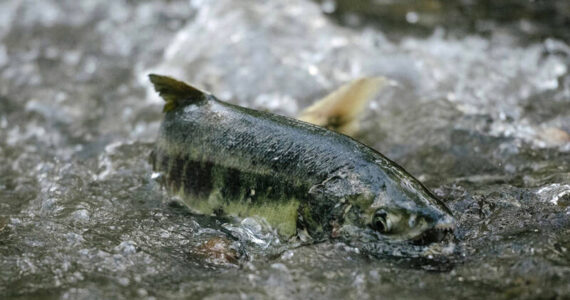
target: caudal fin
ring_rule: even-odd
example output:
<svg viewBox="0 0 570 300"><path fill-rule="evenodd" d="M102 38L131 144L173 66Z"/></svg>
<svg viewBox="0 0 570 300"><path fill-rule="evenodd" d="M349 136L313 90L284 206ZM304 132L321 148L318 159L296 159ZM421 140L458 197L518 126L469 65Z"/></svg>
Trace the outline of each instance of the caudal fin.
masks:
<svg viewBox="0 0 570 300"><path fill-rule="evenodd" d="M166 102L163 109L164 113L171 111L180 106L185 105L192 104L200 101L207 100L208 93L204 92L185 83L167 76L153 74L149 74L149 78L154 86L154 88L165 101Z"/></svg>
<svg viewBox="0 0 570 300"><path fill-rule="evenodd" d="M357 79L342 86L314 104L302 111L297 119L307 122L333 130L349 135L355 134L358 130L358 120L368 101L375 96L378 91L389 81L383 77L373 77L369 78L363 78Z"/></svg>

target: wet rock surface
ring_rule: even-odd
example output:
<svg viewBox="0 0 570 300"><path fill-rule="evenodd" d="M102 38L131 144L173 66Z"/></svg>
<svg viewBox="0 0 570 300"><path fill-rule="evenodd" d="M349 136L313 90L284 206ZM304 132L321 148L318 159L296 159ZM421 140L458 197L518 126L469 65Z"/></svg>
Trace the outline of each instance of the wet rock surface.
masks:
<svg viewBox="0 0 570 300"><path fill-rule="evenodd" d="M570 51L567 32L559 30L568 7L563 1L541 2L539 7L511 0L512 14L497 16L485 10L486 1L457 2L451 6L414 7L362 2L364 7L346 7L343 1L63 1L4 1L0 6L0 298L183 298L408 298L429 299L478 297L505 298L563 298L570 294ZM359 139L404 166L447 203L459 223L453 236L432 245L400 245L327 242L309 246L287 245L260 219L234 221L193 214L160 189L147 161L161 118L161 101L151 91L145 75L151 71L173 75L207 89L227 101L292 116L339 85L357 76L382 75L394 80L392 85L380 92L365 114ZM459 11L461 17L445 23L450 11ZM557 11L551 19L543 17L545 11Z"/></svg>

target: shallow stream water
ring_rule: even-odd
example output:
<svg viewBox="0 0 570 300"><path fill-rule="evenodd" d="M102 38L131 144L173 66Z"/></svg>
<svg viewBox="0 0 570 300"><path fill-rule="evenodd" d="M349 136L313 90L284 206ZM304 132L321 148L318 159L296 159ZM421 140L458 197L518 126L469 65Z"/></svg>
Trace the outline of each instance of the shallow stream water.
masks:
<svg viewBox="0 0 570 300"><path fill-rule="evenodd" d="M109 299L135 298L280 299L302 298L401 299L527 298L562 299L570 297L570 36L560 26L569 25L570 6L564 1L541 2L503 1L504 7L489 1L453 1L448 7L435 0L419 6L412 1L206 1L102 1L17 0L0 2L0 298ZM150 71L171 75L211 91L225 101L291 116L346 81L362 76L387 76L392 82L370 103L357 138L405 167L447 203L459 223L453 236L441 243L424 246L391 247L381 244L365 247L333 241L297 248L282 241L259 219L246 219L240 224L193 214L160 189L147 162L162 116L162 101L153 93L146 77Z"/></svg>

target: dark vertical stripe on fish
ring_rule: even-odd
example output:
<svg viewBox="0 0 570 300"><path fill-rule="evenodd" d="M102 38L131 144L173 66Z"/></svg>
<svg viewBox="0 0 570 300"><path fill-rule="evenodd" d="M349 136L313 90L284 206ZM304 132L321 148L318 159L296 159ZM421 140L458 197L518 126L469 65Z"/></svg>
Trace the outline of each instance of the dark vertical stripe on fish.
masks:
<svg viewBox="0 0 570 300"><path fill-rule="evenodd" d="M192 193L200 197L207 197L212 190L212 171L213 163L209 162L188 161L185 170L184 190L188 193Z"/></svg>
<svg viewBox="0 0 570 300"><path fill-rule="evenodd" d="M242 188L240 180L240 171L236 169L232 168L226 168L224 173L223 184L221 188L221 193L224 199L238 199L242 198Z"/></svg>

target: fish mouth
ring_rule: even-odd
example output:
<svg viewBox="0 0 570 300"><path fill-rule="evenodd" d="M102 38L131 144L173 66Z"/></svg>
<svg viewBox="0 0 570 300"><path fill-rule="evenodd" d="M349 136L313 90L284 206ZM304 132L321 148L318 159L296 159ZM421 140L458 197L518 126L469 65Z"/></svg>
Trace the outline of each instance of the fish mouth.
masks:
<svg viewBox="0 0 570 300"><path fill-rule="evenodd" d="M436 223L433 227L428 229L423 232L418 236L412 239L412 243L419 245L428 245L426 244L441 242L447 235L451 235L455 228L455 220L451 216L446 216L445 218Z"/></svg>
<svg viewBox="0 0 570 300"><path fill-rule="evenodd" d="M426 245L443 241L447 236L451 236L456 227L454 218L448 215L442 218L436 222L411 231L406 233L396 234L383 234L369 225L370 229L378 236L382 236L383 239L387 238L391 240L404 242L405 241L417 245Z"/></svg>

